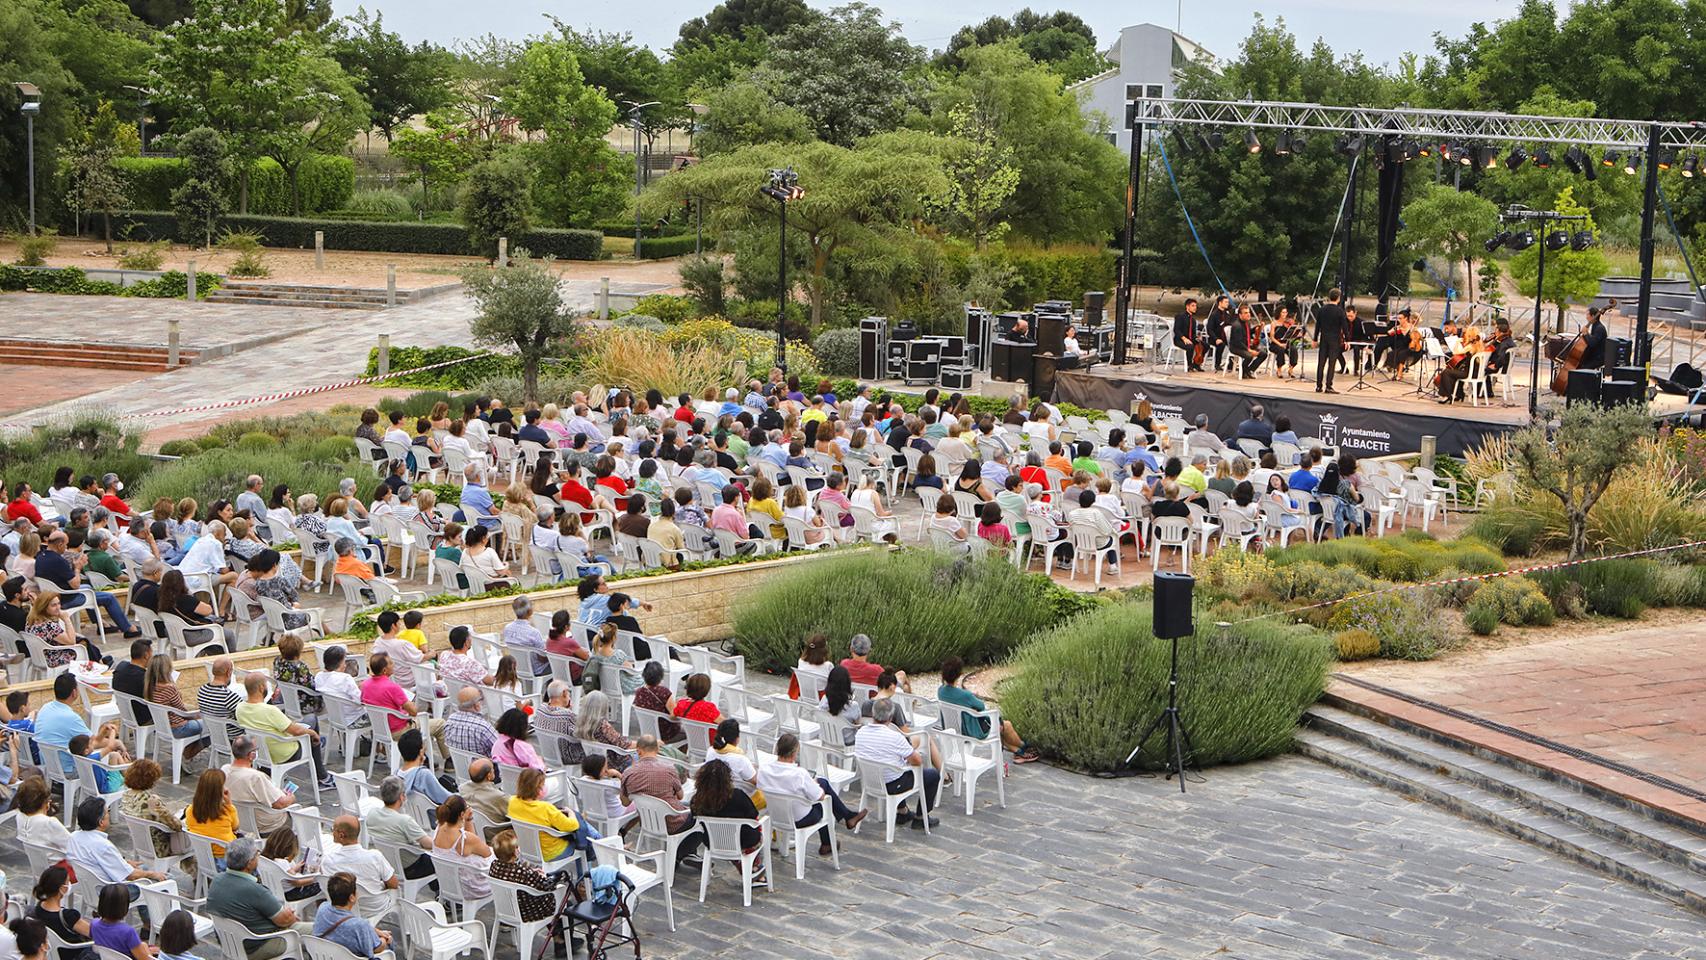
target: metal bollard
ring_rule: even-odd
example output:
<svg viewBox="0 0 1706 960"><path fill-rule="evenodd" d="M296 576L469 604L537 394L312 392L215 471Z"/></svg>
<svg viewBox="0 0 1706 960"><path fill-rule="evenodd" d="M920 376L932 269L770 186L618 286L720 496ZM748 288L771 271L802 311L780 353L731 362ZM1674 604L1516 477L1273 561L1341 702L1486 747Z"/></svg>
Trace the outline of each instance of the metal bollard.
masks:
<svg viewBox="0 0 1706 960"><path fill-rule="evenodd" d="M609 319L609 300L610 294L609 290L610 282L609 277L602 277L600 281L600 290L598 296L597 316L599 320L604 321Z"/></svg>
<svg viewBox="0 0 1706 960"><path fill-rule="evenodd" d="M187 269L187 299L191 302L197 301L197 275L196 262L194 258L188 260Z"/></svg>
<svg viewBox="0 0 1706 960"><path fill-rule="evenodd" d="M175 369L180 365L180 345L181 341L180 320L174 318L168 320L168 370Z"/></svg>
<svg viewBox="0 0 1706 960"><path fill-rule="evenodd" d="M1434 465L1437 451L1437 437L1430 435L1422 435L1420 442L1420 461L1423 468L1432 469Z"/></svg>
<svg viewBox="0 0 1706 960"><path fill-rule="evenodd" d="M387 264L387 307L395 307L397 300L396 277L396 270L395 265Z"/></svg>
<svg viewBox="0 0 1706 960"><path fill-rule="evenodd" d="M497 265L501 268L507 266L508 260L508 242L507 237L500 237L498 240L498 252Z"/></svg>
<svg viewBox="0 0 1706 960"><path fill-rule="evenodd" d="M388 374L390 363L390 334L379 334L378 339L378 350L376 364L376 371L378 376L383 377Z"/></svg>
<svg viewBox="0 0 1706 960"><path fill-rule="evenodd" d="M324 235L323 231L316 230L314 235L315 243L315 265L316 271L324 271Z"/></svg>

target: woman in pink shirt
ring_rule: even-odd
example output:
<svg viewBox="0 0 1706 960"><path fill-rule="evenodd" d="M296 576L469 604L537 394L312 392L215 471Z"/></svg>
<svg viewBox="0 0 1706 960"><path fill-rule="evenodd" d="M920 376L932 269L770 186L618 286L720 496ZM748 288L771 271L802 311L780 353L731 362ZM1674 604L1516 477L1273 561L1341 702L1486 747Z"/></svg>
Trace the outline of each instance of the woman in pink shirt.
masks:
<svg viewBox="0 0 1706 960"><path fill-rule="evenodd" d="M496 725L498 735L491 748L491 758L498 763L519 767L530 767L544 771L546 767L541 757L528 741L529 731L528 714L518 707L512 707L503 713Z"/></svg>
<svg viewBox="0 0 1706 960"><path fill-rule="evenodd" d="M380 706L411 716L416 713L416 708L406 693L391 677L393 670L391 658L382 652L370 656L369 669L371 675L361 686L363 704ZM409 721L396 715L387 715L387 722L393 737L407 727Z"/></svg>

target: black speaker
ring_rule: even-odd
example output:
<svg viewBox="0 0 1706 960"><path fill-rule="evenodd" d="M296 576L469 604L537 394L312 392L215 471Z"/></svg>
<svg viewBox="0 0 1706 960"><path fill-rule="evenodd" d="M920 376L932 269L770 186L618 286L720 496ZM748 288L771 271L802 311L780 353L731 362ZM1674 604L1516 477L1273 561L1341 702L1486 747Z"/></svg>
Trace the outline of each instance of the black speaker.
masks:
<svg viewBox="0 0 1706 960"><path fill-rule="evenodd" d="M1607 407L1621 403L1630 403L1635 401L1637 396L1637 385L1634 381L1620 380L1609 380L1602 383L1601 403Z"/></svg>
<svg viewBox="0 0 1706 960"><path fill-rule="evenodd" d="M1190 574L1175 572L1156 572L1153 579L1154 600L1153 605L1153 633L1159 639L1170 639L1190 636L1194 631L1192 620L1192 599L1194 579Z"/></svg>
<svg viewBox="0 0 1706 960"><path fill-rule="evenodd" d="M868 381L883 379L885 375L886 343L886 317L868 317L860 320L860 364L859 371L861 379Z"/></svg>
<svg viewBox="0 0 1706 960"><path fill-rule="evenodd" d="M1097 289L1096 291L1086 291L1084 295L1084 312L1083 325L1093 329L1100 326L1104 321L1106 293Z"/></svg>
<svg viewBox="0 0 1706 960"><path fill-rule="evenodd" d="M1596 403L1600 400L1602 378L1601 371L1594 369L1577 369L1569 371L1566 387L1566 403L1583 402Z"/></svg>
<svg viewBox="0 0 1706 960"><path fill-rule="evenodd" d="M1608 381L1626 381L1634 383L1637 389L1637 393L1643 392L1647 382L1646 368L1637 366L1617 366L1606 371L1605 376Z"/></svg>
<svg viewBox="0 0 1706 960"><path fill-rule="evenodd" d="M1060 359L1057 355L1045 354L1039 351L1031 357L1031 375L1029 379L1029 390L1031 397L1051 401L1055 389L1056 373L1059 368Z"/></svg>
<svg viewBox="0 0 1706 960"><path fill-rule="evenodd" d="M1065 329L1069 321L1065 316L1050 314L1039 314L1035 321L1037 352L1058 355L1064 354Z"/></svg>
<svg viewBox="0 0 1706 960"><path fill-rule="evenodd" d="M1603 365L1608 374L1613 368L1630 365L1632 352L1632 341L1626 338L1607 338L1604 344Z"/></svg>

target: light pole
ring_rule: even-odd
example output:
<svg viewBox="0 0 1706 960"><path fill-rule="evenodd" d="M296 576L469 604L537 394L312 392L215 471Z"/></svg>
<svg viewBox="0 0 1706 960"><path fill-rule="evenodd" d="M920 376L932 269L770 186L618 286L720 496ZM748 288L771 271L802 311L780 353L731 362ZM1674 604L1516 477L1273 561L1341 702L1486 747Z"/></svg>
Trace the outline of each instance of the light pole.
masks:
<svg viewBox="0 0 1706 960"><path fill-rule="evenodd" d="M1540 222L1542 236L1538 237L1530 229L1510 230L1501 228L1498 234L1484 242L1484 250L1490 254L1502 246L1518 252L1539 242L1534 318L1533 351L1531 358L1530 413L1531 419L1537 415L1538 405L1539 360L1542 350L1542 318L1546 256L1548 250L1559 252L1568 247L1576 251L1585 250L1594 243L1594 235L1586 229L1571 233L1566 230L1549 231L1545 224L1587 220L1585 215L1562 214L1555 211L1536 211L1514 203L1500 215L1501 223Z"/></svg>
<svg viewBox="0 0 1706 960"><path fill-rule="evenodd" d="M29 203L29 231L32 236L36 234L36 199L33 128L34 119L41 109L41 92L33 83L15 81L14 85L24 100L20 109L26 120L27 132L28 193Z"/></svg>
<svg viewBox="0 0 1706 960"><path fill-rule="evenodd" d="M136 93L138 100L138 121L139 153L146 153L146 110L149 104L148 95L150 91L146 88L134 85L124 85L123 89Z"/></svg>
<svg viewBox="0 0 1706 960"><path fill-rule="evenodd" d="M768 182L760 188L760 193L778 202L780 222L778 270L779 274L776 365L783 373L787 372L785 351L786 347L785 328L787 295L788 291L786 259L786 247L787 207L790 202L803 198L805 192L798 184L797 174L790 168L770 170Z"/></svg>
<svg viewBox="0 0 1706 960"><path fill-rule="evenodd" d="M639 258L642 235L642 223L638 199L642 190L642 175L641 138L642 134L641 113L647 107L659 105L659 101L651 101L644 103L634 103L627 101L621 101L628 106L628 118L634 133L635 185L635 194L636 200L634 250L635 259Z"/></svg>

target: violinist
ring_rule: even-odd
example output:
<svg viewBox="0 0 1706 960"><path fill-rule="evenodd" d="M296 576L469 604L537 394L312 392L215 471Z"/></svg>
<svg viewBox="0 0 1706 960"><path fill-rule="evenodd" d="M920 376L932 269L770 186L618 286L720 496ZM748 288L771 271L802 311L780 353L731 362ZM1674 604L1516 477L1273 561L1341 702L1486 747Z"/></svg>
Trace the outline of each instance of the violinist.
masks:
<svg viewBox="0 0 1706 960"><path fill-rule="evenodd" d="M1376 349L1375 354L1377 365L1383 348L1390 352L1390 366L1396 378L1401 379L1405 376L1408 366L1424 356L1421 330L1412 311L1407 307L1399 312L1396 323L1391 332Z"/></svg>
<svg viewBox="0 0 1706 960"><path fill-rule="evenodd" d="M1173 344L1185 354L1188 371L1200 372L1203 359L1197 348L1198 341L1196 325L1196 315L1199 301L1193 297L1186 299L1183 311L1173 319Z"/></svg>
<svg viewBox="0 0 1706 960"><path fill-rule="evenodd" d="M1215 304L1208 316L1206 328L1206 343L1213 350L1216 373L1222 371L1229 341L1229 329L1234 318L1229 296L1223 294L1216 298Z"/></svg>
<svg viewBox="0 0 1706 960"><path fill-rule="evenodd" d="M1268 350L1274 357L1276 377L1285 378L1294 374L1300 376L1301 331L1287 306L1279 306L1276 316L1268 329Z"/></svg>
<svg viewBox="0 0 1706 960"><path fill-rule="evenodd" d="M1465 328L1461 340L1459 352L1455 353L1436 376L1435 384L1439 394L1439 403L1448 404L1460 398L1462 383L1468 378L1473 358L1488 350L1477 327L1470 326Z"/></svg>
<svg viewBox="0 0 1706 960"><path fill-rule="evenodd" d="M1232 354L1241 365L1241 377L1250 378L1266 359L1261 350L1261 326L1254 320L1251 308L1248 304L1242 304L1237 308L1236 318L1227 333Z"/></svg>
<svg viewBox="0 0 1706 960"><path fill-rule="evenodd" d="M1510 365L1510 355L1515 343L1509 319L1500 316L1496 321L1494 333L1487 342L1491 354L1487 362L1488 375L1506 373Z"/></svg>

